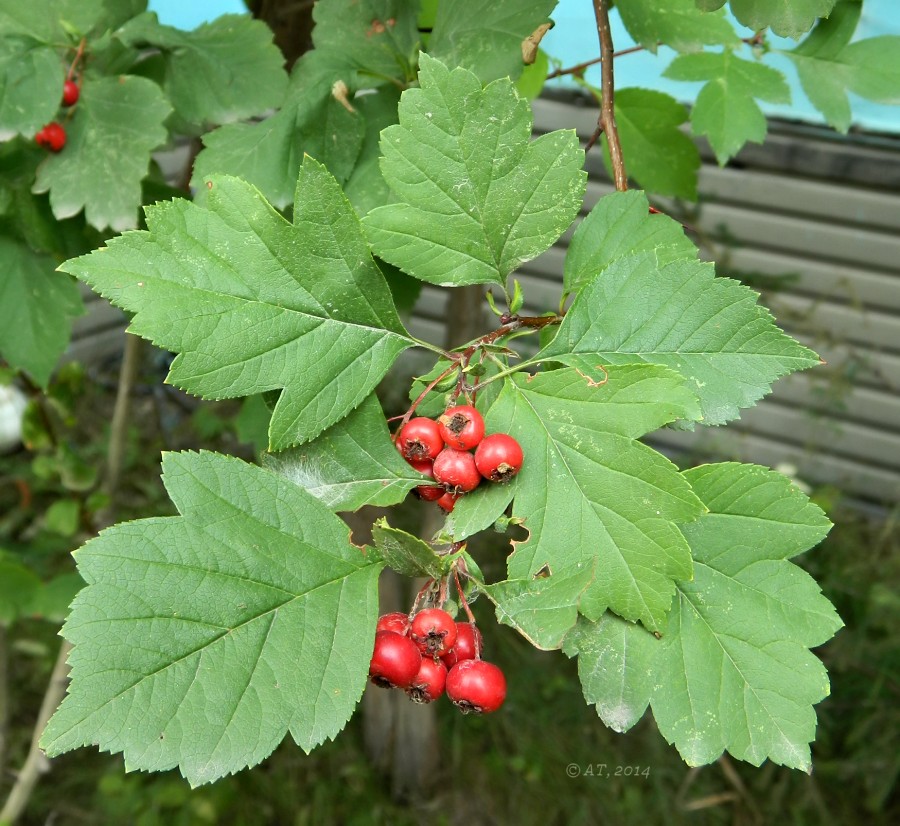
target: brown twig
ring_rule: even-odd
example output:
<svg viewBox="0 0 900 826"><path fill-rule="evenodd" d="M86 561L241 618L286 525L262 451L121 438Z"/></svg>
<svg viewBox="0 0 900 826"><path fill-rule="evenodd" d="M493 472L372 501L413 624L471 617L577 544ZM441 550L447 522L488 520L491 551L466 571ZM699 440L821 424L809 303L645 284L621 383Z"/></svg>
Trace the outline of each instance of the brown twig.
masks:
<svg viewBox="0 0 900 826"><path fill-rule="evenodd" d="M39 740L48 721L59 705L65 694L69 670L67 660L71 647L67 641L63 641L36 721L28 754L0 814L0 823L14 824L24 810L40 776L49 769L49 760L40 749Z"/></svg>
<svg viewBox="0 0 900 826"><path fill-rule="evenodd" d="M608 0L594 0L594 8L601 54L601 96L600 114L598 120L598 129L606 134L616 191L627 191L627 176L615 117L614 98L614 72L613 61L614 51L608 11Z"/></svg>
<svg viewBox="0 0 900 826"><path fill-rule="evenodd" d="M570 75L582 76L587 68L602 62L602 57L598 57L564 69L557 69L549 73L546 79L549 80L566 75ZM642 45L638 45L614 52L612 56L615 58L643 51L646 47Z"/></svg>

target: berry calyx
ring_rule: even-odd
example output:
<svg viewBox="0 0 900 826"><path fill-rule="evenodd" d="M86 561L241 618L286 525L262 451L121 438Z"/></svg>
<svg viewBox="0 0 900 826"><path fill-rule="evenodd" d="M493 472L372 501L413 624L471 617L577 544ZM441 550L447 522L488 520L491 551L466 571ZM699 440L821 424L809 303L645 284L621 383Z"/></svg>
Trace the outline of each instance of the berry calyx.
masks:
<svg viewBox="0 0 900 826"><path fill-rule="evenodd" d="M73 105L78 101L80 94L80 88L77 83L71 80L65 80L63 88L62 105L67 107Z"/></svg>
<svg viewBox="0 0 900 826"><path fill-rule="evenodd" d="M447 447L439 453L434 462L432 470L435 480L452 493L460 493L474 490L479 484L482 478L478 471L473 454L466 451Z"/></svg>
<svg viewBox="0 0 900 826"><path fill-rule="evenodd" d="M448 513L452 512L459 497L459 494L453 494L449 492L446 492L436 500L437 505L441 507L444 511Z"/></svg>
<svg viewBox="0 0 900 826"><path fill-rule="evenodd" d="M439 424L435 421L426 417L415 417L402 427L397 437L396 444L402 455L409 461L433 460L440 452L444 446Z"/></svg>
<svg viewBox="0 0 900 826"><path fill-rule="evenodd" d="M376 626L376 632L387 630L400 634L402 636L406 636L409 630L409 623L407 615L401 612L393 612L382 615L378 620Z"/></svg>
<svg viewBox="0 0 900 826"><path fill-rule="evenodd" d="M450 668L459 662L475 659L481 653L483 644L481 633L474 624L457 622L457 638L454 645L449 651L442 654L441 658L447 667Z"/></svg>
<svg viewBox="0 0 900 826"><path fill-rule="evenodd" d="M491 713L500 708L505 700L506 692L506 680L500 668L494 664L478 659L460 661L449 670L446 683L447 695L457 708L464 713Z"/></svg>
<svg viewBox="0 0 900 826"><path fill-rule="evenodd" d="M370 662L369 675L373 684L387 688L396 687L404 689L409 687L418 673L421 663L421 654L415 643L408 637L389 630L376 632L374 651Z"/></svg>
<svg viewBox="0 0 900 826"><path fill-rule="evenodd" d="M423 609L413 618L410 631L410 636L421 652L427 656L434 657L451 650L456 642L458 633L455 621L450 614L441 609Z"/></svg>
<svg viewBox="0 0 900 826"><path fill-rule="evenodd" d="M412 683L406 690L407 695L416 703L428 703L433 701L444 693L447 675L447 668L441 660L429 657L422 657L419 671Z"/></svg>
<svg viewBox="0 0 900 826"><path fill-rule="evenodd" d="M506 482L513 478L521 469L523 461L523 451L518 442L511 436L501 433L487 435L479 444L474 455L476 467L481 475L493 482Z"/></svg>
<svg viewBox="0 0 900 826"><path fill-rule="evenodd" d="M35 134L35 141L38 145L57 153L62 150L66 143L67 136L65 130L62 125L55 121L47 124Z"/></svg>
<svg viewBox="0 0 900 826"><path fill-rule="evenodd" d="M465 451L476 447L484 437L485 427L483 416L472 406L466 405L448 408L439 418L440 434L444 442L450 447Z"/></svg>

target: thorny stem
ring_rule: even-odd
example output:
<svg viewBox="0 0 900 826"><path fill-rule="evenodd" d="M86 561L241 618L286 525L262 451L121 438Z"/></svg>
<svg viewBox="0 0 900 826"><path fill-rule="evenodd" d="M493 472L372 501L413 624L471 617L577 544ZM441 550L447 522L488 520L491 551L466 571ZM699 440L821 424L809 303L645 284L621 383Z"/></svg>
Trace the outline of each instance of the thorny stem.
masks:
<svg viewBox="0 0 900 826"><path fill-rule="evenodd" d="M614 71L613 60L614 52L608 10L608 0L594 0L594 8L601 54L601 101L597 129L586 147L586 151L594 144L602 132L606 134L616 190L622 192L628 188L625 164L615 118L614 97Z"/></svg>

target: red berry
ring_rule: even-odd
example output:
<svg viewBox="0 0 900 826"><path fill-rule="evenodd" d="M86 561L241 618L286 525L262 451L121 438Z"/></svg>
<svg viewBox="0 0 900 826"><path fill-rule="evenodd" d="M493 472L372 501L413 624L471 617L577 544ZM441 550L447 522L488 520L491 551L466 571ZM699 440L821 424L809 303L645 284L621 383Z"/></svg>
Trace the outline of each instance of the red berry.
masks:
<svg viewBox="0 0 900 826"><path fill-rule="evenodd" d="M506 694L506 680L500 668L494 664L478 659L460 661L449 670L446 685L446 692L451 701L464 713L490 713L496 711L503 704Z"/></svg>
<svg viewBox="0 0 900 826"><path fill-rule="evenodd" d="M421 499L427 501L437 501L445 492L443 488L435 485L420 485L415 488L416 495ZM433 462L430 460L408 460L410 465L419 472L426 476L433 479Z"/></svg>
<svg viewBox="0 0 900 826"><path fill-rule="evenodd" d="M456 624L451 615L444 610L436 609L425 609L416 614L412 622L410 633L412 639L423 653L428 656L438 656L454 647L457 637L457 629Z"/></svg>
<svg viewBox="0 0 900 826"><path fill-rule="evenodd" d="M469 452L447 447L434 459L433 472L435 480L454 493L468 492L477 487L482 478L477 469L473 455Z"/></svg>
<svg viewBox="0 0 900 826"><path fill-rule="evenodd" d="M381 687L397 687L405 689L411 685L420 668L421 655L417 646L410 638L389 630L376 632L374 649L370 665L369 674L373 683Z"/></svg>
<svg viewBox="0 0 900 826"><path fill-rule="evenodd" d="M494 482L506 482L516 475L521 468L523 461L523 455L522 448L516 440L507 434L499 433L486 436L477 447L474 456L477 469L482 476Z"/></svg>
<svg viewBox="0 0 900 826"><path fill-rule="evenodd" d="M440 436L447 445L458 450L469 450L477 446L484 436L485 426L483 418L479 412L472 406L464 405L448 408L438 419L440 426Z"/></svg>
<svg viewBox="0 0 900 826"><path fill-rule="evenodd" d="M457 622L457 638L454 647L440 656L448 668L462 661L475 659L482 651L483 643L481 633L474 624Z"/></svg>
<svg viewBox="0 0 900 826"><path fill-rule="evenodd" d="M411 420L401 428L396 441L398 449L407 460L433 460L443 448L443 440L441 436L440 427L436 421L425 417L418 417Z"/></svg>
<svg viewBox="0 0 900 826"><path fill-rule="evenodd" d="M73 105L78 101L80 93L80 88L77 83L71 80L66 80L64 83L62 100L62 104L67 107Z"/></svg>
<svg viewBox="0 0 900 826"><path fill-rule="evenodd" d="M35 136L35 140L37 144L54 152L58 152L65 146L66 140L66 132L62 125L56 122L52 122L45 125Z"/></svg>
<svg viewBox="0 0 900 826"><path fill-rule="evenodd" d="M395 632L402 636L406 636L409 630L409 623L407 615L401 612L393 612L382 615L378 620L376 627L376 632L386 630Z"/></svg>
<svg viewBox="0 0 900 826"><path fill-rule="evenodd" d="M452 512L459 497L459 495L446 492L435 501L442 509L448 513Z"/></svg>
<svg viewBox="0 0 900 826"><path fill-rule="evenodd" d="M429 703L441 696L444 692L447 675L447 668L441 660L430 657L423 657L419 671L412 683L406 690L407 695L416 703Z"/></svg>

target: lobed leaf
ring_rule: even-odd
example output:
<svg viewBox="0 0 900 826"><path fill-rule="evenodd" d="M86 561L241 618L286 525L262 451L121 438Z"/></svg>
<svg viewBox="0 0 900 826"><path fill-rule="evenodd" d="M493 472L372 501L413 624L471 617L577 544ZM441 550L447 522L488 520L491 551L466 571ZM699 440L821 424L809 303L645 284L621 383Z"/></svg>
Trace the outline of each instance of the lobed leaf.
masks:
<svg viewBox="0 0 900 826"><path fill-rule="evenodd" d="M7 140L20 133L31 136L57 115L65 75L63 66L54 48L25 36L17 36L4 32L4 36L0 38L0 140Z"/></svg>
<svg viewBox="0 0 900 826"><path fill-rule="evenodd" d="M204 398L227 398L283 389L272 416L269 433L272 450L308 441L361 404L401 352L413 344L400 321L381 272L369 254L356 216L333 177L319 164L307 156L298 181L293 223L286 222L251 185L229 177L210 180L206 209L182 200L158 204L147 209L148 232L131 233L110 241L108 247L66 263L63 269L78 276L114 303L136 314L131 330L178 354L170 370L169 381Z"/></svg>
<svg viewBox="0 0 900 826"><path fill-rule="evenodd" d="M758 766L765 760L810 771L809 743L814 739L816 720L812 706L828 695L828 679L823 665L808 649L826 642L843 624L812 578L786 560L824 537L831 525L822 512L782 475L760 467L727 463L691 469L684 474L710 511L695 524L683 527L695 558L695 581L681 584L659 652L651 706L661 732L692 766L714 761L723 751Z"/></svg>
<svg viewBox="0 0 900 826"><path fill-rule="evenodd" d="M618 0L616 7L627 30L634 40L655 54L660 42L678 51L693 51L701 49L705 45L735 45L740 41L734 28L722 12L704 12L697 8L696 0L666 0L665 4L654 0Z"/></svg>
<svg viewBox="0 0 900 826"><path fill-rule="evenodd" d="M594 578L594 564L585 561L557 571L550 576L509 580L489 585L479 585L479 589L494 603L498 621L515 629L533 645L541 650L552 650L560 648L566 635L576 623L581 596Z"/></svg>
<svg viewBox="0 0 900 826"><path fill-rule="evenodd" d="M506 77L514 80L522 73L524 66L521 53L521 43L547 20L557 4L557 0L496 0L488 4L474 3L469 0L440 0L428 46L429 55L450 66L458 66L475 73L483 83Z"/></svg>
<svg viewBox="0 0 900 826"><path fill-rule="evenodd" d="M744 25L756 31L769 28L777 35L796 39L811 28L818 18L828 17L838 0L792 0L788 2L781 0L730 0L731 9L736 18Z"/></svg>
<svg viewBox="0 0 900 826"><path fill-rule="evenodd" d="M399 123L382 132L382 173L400 202L371 210L363 220L370 243L377 255L423 281L448 286L495 282L502 285L513 270L550 247L577 215L584 193L583 153L573 131L557 131L530 141L532 122L530 108L506 78L482 88L477 76L462 68L450 70L435 59L422 55L419 76L421 88L405 90L400 100Z"/></svg>
<svg viewBox="0 0 900 826"><path fill-rule="evenodd" d="M569 310L555 338L536 357L561 362L577 367L644 362L665 365L686 377L700 401L703 424L720 425L737 416L741 408L751 406L770 390L771 383L779 377L820 363L815 354L782 332L775 324L769 312L757 304L758 294L732 280L714 277L714 265L683 258L659 267L652 250L616 260L583 288Z"/></svg>
<svg viewBox="0 0 900 826"><path fill-rule="evenodd" d="M283 209L292 203L296 182L305 155L315 156L340 182L348 179L359 154L366 126L360 113L348 111L332 94L332 85L336 77L334 64L314 50L301 57L294 66L286 96L279 111L272 116L258 123L225 125L203 136L204 147L195 160L192 184L200 189L209 175L225 173L244 179L256 186L275 207Z"/></svg>
<svg viewBox="0 0 900 826"><path fill-rule="evenodd" d="M568 367L529 377L513 374L485 418L489 430L511 433L521 444L526 459L516 481L513 516L521 519L530 536L517 544L508 564L510 579L528 578L548 567L551 574L579 563L596 564L596 576L582 598L580 612L596 620L607 608L656 630L664 620L674 592L674 579L691 578L690 551L676 524L696 519L703 508L670 461L634 439L674 419L698 415L697 401L681 377L668 369L644 364L610 368L605 380Z"/></svg>
<svg viewBox="0 0 900 826"><path fill-rule="evenodd" d="M627 88L616 91L615 102L617 124L629 175L645 189L657 195L696 200L698 174L701 162L696 143L678 127L688 120L688 110L668 94L651 90ZM603 158L611 173L608 148Z"/></svg>
<svg viewBox="0 0 900 826"><path fill-rule="evenodd" d="M116 33L118 39L132 47L160 49L165 59L164 89L179 118L198 129L207 124L220 124L260 114L282 102L288 78L283 69L283 56L272 40L272 30L262 22L245 15L223 15L188 32L160 24L155 13L147 13L131 20Z"/></svg>
<svg viewBox="0 0 900 826"><path fill-rule="evenodd" d="M762 143L767 133L766 119L755 98L775 103L789 103L790 90L784 77L779 71L760 63L743 60L727 49L720 53L708 52L677 56L663 74L673 80L708 81L701 90L691 111L692 132L696 135L706 135L721 166L748 141Z"/></svg>
<svg viewBox="0 0 900 826"><path fill-rule="evenodd" d="M600 199L576 230L569 245L564 266L564 290L567 294L579 291L611 263L635 253L654 251L661 266L682 258L695 259L699 250L685 234L682 226L665 214L651 214L646 194L637 189L610 194Z"/></svg>
<svg viewBox="0 0 900 826"><path fill-rule="evenodd" d="M47 158L38 169L33 191L40 193L49 191L51 208L58 221L84 211L87 222L98 229L110 228L118 232L137 226L138 208L142 204L141 182L148 173L151 151L165 143L168 135L163 123L172 110L156 83L141 77L124 75L119 77L89 77L84 83L75 113L67 123L67 143L62 151Z"/></svg>
<svg viewBox="0 0 900 826"><path fill-rule="evenodd" d="M656 662L661 644L652 634L640 625L626 621L610 612L605 612L595 623L582 616L564 641L563 650L568 657L578 656L578 673L586 703L595 706L599 717L609 728L621 733L630 729L640 720L649 705L655 683Z"/></svg>
<svg viewBox="0 0 900 826"><path fill-rule="evenodd" d="M163 459L164 482L181 515L118 524L87 543L75 556L87 586L76 599L63 633L72 644L70 691L43 733L41 745L52 756L92 742L105 751L123 752L127 769L162 770L178 767L192 785L204 784L262 761L288 733L307 752L343 729L365 686L377 612L377 581L380 568L348 543L348 528L315 499L280 477L235 459L209 453L165 454Z"/></svg>

